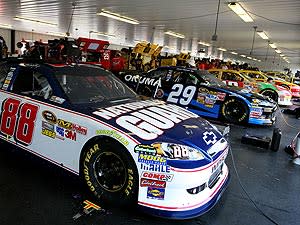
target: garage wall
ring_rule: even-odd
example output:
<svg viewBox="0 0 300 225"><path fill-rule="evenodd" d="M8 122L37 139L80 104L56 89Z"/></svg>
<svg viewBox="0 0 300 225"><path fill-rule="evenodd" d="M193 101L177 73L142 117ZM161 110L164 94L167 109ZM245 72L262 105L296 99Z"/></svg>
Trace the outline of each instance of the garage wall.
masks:
<svg viewBox="0 0 300 225"><path fill-rule="evenodd" d="M2 36L5 40L8 47L8 51L10 51L11 41L11 30L7 29L4 29L0 28L0 36Z"/></svg>

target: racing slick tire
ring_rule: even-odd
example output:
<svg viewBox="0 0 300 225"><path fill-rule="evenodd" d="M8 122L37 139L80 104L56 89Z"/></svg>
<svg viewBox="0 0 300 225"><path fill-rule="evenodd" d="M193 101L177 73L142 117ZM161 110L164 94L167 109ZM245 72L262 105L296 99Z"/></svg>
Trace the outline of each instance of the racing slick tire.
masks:
<svg viewBox="0 0 300 225"><path fill-rule="evenodd" d="M246 123L248 119L249 111L248 107L240 100L236 98L230 98L226 100L225 101L221 108L221 113L224 119L229 122L232 123Z"/></svg>
<svg viewBox="0 0 300 225"><path fill-rule="evenodd" d="M126 149L120 144L111 141L108 139L101 140L101 139L93 143L87 148L85 148L83 153L80 168L80 173L89 190L93 193L100 202L115 206L128 206L137 201L139 181L138 172L134 161Z"/></svg>
<svg viewBox="0 0 300 225"><path fill-rule="evenodd" d="M263 90L259 93L270 98L276 102L278 101L278 93L277 95L276 91L268 89L264 89L266 90Z"/></svg>

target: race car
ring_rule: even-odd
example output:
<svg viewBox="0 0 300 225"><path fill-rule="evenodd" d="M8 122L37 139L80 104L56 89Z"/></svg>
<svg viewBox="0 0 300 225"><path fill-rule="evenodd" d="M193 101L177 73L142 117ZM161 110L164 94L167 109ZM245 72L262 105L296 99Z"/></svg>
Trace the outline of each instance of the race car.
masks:
<svg viewBox="0 0 300 225"><path fill-rule="evenodd" d="M129 73L121 74L121 78L132 88L138 93L142 95L149 96L164 100L170 103L176 104L185 107L191 111L201 116L218 119L222 119L231 123L246 123L260 125L272 125L275 120L275 111L277 107L275 102L262 95L251 92L249 90L236 87L228 87L220 80L213 75L206 71L202 71L191 68L177 67L160 67L143 74L133 75Z"/></svg>
<svg viewBox="0 0 300 225"><path fill-rule="evenodd" d="M206 212L216 204L229 183L229 173L225 160L230 147L223 135L211 124L194 113L172 104L167 104L159 100L142 100L131 90L110 72L103 69L96 65L55 63L51 64L42 62L17 60L12 62L4 62L0 64L0 135L1 139L80 176L88 189L100 202L126 206L136 204L147 213L167 218L184 219L198 216Z"/></svg>
<svg viewBox="0 0 300 225"><path fill-rule="evenodd" d="M240 71L231 70L215 69L210 69L209 72L215 74L215 75L229 86L248 87L251 91L256 92L269 97L275 101L278 102L279 105L283 106L287 106L292 105L291 99L292 95L290 91L278 85L274 85L271 83L266 82L262 81L256 81L256 80L252 78L253 73L248 73L250 72L242 70Z"/></svg>
<svg viewBox="0 0 300 225"><path fill-rule="evenodd" d="M247 73L250 77L258 81L267 81L268 77L272 78L275 85L284 87L289 90L291 91L293 97L299 98L300 96L300 86L296 84L288 82L283 79L278 77L268 76L263 73L260 71L249 71L243 70L243 73Z"/></svg>

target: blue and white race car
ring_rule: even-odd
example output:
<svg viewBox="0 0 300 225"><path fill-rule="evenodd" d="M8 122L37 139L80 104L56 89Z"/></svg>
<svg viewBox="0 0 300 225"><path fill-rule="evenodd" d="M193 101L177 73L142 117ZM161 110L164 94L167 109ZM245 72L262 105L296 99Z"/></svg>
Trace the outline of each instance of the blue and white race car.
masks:
<svg viewBox="0 0 300 225"><path fill-rule="evenodd" d="M135 203L146 212L162 217L182 219L195 217L206 212L214 206L226 188L229 181L229 172L225 162L229 149L228 143L218 130L208 122L197 115L178 106L157 100L141 100L125 85L111 73L93 65L81 64L51 64L36 62L16 62L0 62L0 135L1 139L63 168L81 177L90 191L97 197L98 201L126 205Z"/></svg>
<svg viewBox="0 0 300 225"><path fill-rule="evenodd" d="M129 73L121 74L120 77L124 82L139 94L167 101L167 102L179 105L198 115L210 118L221 119L231 123L244 123L260 125L272 125L275 121L275 113L277 106L275 102L265 96L251 92L247 89L243 89L236 87L228 87L220 80L208 72L203 70L197 70L192 68L174 67L160 67L145 74L135 74Z"/></svg>

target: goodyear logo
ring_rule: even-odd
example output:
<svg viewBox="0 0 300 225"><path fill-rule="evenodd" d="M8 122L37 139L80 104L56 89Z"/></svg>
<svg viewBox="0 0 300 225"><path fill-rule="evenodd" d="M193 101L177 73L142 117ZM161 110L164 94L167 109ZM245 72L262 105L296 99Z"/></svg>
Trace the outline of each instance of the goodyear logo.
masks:
<svg viewBox="0 0 300 225"><path fill-rule="evenodd" d="M166 160L167 162L166 158L162 157L158 155L152 155L140 153L138 158L138 162L148 164L167 165L166 164Z"/></svg>

